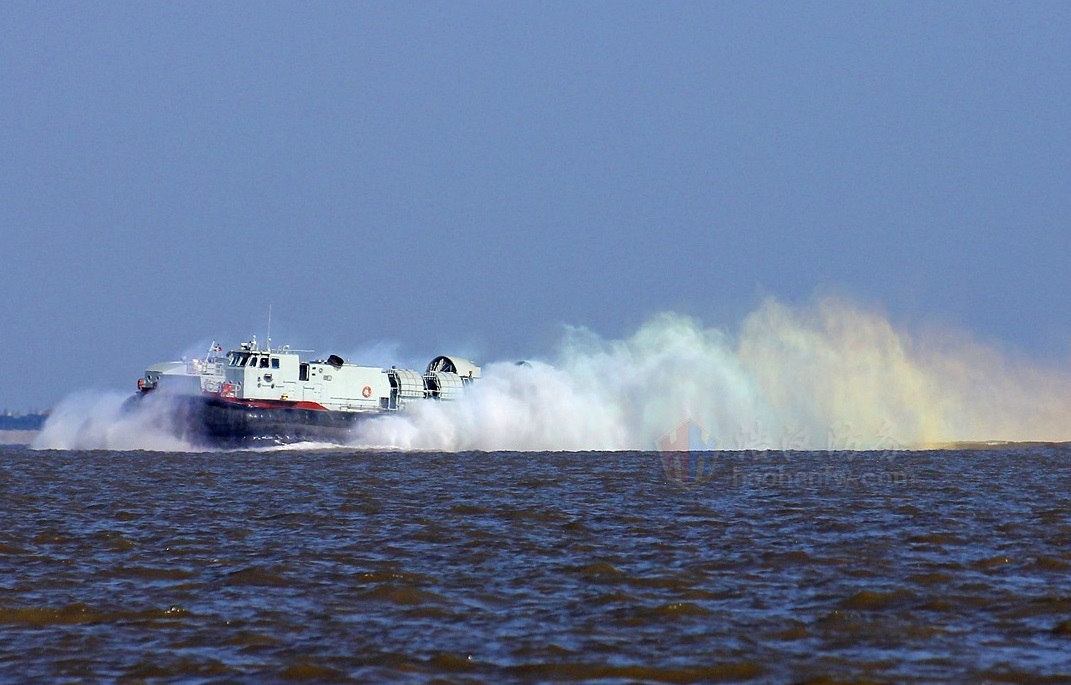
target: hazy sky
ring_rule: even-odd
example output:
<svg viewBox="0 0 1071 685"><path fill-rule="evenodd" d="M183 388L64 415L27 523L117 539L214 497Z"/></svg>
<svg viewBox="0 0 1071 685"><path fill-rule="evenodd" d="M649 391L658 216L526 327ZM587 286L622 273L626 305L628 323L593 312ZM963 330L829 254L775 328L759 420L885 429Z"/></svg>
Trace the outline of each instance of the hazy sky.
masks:
<svg viewBox="0 0 1071 685"><path fill-rule="evenodd" d="M626 336L653 313L672 309L730 329L766 295L797 303L829 288L877 305L906 326L936 321L1050 360L1071 357L1071 2L973 2L212 3L0 3L0 339L0 409L46 408L77 388L131 389L144 367L218 338L228 345L265 330L270 304L274 342L344 353L389 340L411 359L458 351L486 361L550 354L563 324L586 326L607 338Z"/></svg>

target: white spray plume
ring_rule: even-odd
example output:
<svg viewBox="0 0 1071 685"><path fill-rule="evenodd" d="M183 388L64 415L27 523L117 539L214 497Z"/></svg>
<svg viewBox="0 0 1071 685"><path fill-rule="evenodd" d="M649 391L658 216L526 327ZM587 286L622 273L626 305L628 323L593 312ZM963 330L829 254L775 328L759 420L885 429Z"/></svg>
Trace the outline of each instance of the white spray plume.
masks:
<svg viewBox="0 0 1071 685"><path fill-rule="evenodd" d="M884 316L843 299L826 298L796 309L770 299L744 320L737 339L683 315L665 314L653 318L628 339L609 342L581 329L569 330L552 364L491 363L461 401L450 403L420 402L404 414L381 417L361 425L355 445L436 450L654 450L657 440L685 421L693 421L717 441L717 447L748 449L877 449L925 447L963 441L1071 440L1071 373L1015 361L960 334L946 333L918 340L894 327Z"/></svg>
<svg viewBox="0 0 1071 685"><path fill-rule="evenodd" d="M32 444L33 449L96 449L119 450L194 451L192 446L172 434L165 428L174 409L172 402L174 397L163 393L141 399L139 411L124 411L124 404L130 397L129 393L83 391L70 395L54 408L41 431Z"/></svg>
<svg viewBox="0 0 1071 685"><path fill-rule="evenodd" d="M884 315L840 298L824 298L802 307L791 307L770 299L744 320L736 337L679 314L657 315L626 340L605 340L584 329L569 329L551 363L494 363L484 366L483 375L458 402L419 402L403 414L380 417L363 423L355 437L355 446L439 450L648 450L685 420L695 423L723 449L865 449L912 448L971 441L1065 441L1071 439L1071 373L1065 368L1044 368L949 330L916 338L893 326ZM123 411L126 394L83 392L70 396L56 407L33 446L40 449L132 449L186 451L196 449L166 431L172 399L162 392L143 399L139 412Z"/></svg>

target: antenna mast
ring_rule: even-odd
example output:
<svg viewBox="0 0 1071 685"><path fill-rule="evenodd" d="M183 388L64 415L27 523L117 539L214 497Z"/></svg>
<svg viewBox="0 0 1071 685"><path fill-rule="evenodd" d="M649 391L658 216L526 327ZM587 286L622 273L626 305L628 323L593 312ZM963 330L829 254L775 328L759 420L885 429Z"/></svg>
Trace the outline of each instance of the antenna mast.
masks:
<svg viewBox="0 0 1071 685"><path fill-rule="evenodd" d="M269 302L268 318L267 329L267 351L270 352L271 350L271 338L270 334L271 320L272 306Z"/></svg>

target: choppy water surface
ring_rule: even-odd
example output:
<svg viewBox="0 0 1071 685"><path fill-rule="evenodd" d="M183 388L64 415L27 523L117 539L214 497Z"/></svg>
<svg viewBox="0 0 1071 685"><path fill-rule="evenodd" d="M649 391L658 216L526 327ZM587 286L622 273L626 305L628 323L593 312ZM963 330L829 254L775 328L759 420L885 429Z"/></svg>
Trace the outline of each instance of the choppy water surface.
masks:
<svg viewBox="0 0 1071 685"><path fill-rule="evenodd" d="M0 678L23 680L175 679L259 682L265 680L507 682L1067 682L1071 675L1071 449L1058 447L882 454L717 454L709 481L673 482L657 453L373 453L298 451L192 454L137 452L38 452L8 447L0 450Z"/></svg>

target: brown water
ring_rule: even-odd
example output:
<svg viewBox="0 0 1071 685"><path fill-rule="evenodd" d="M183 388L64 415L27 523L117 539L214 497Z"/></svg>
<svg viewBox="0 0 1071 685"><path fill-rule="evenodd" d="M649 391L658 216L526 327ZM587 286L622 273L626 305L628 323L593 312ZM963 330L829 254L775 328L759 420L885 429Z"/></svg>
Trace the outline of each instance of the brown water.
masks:
<svg viewBox="0 0 1071 685"><path fill-rule="evenodd" d="M1071 448L1045 446L1002 450L875 454L716 454L710 480L673 482L656 453L360 453L336 451L195 454L0 450L0 680L90 681L124 679L242 682L301 680L380 682L889 682L1070 682L1071 669Z"/></svg>

